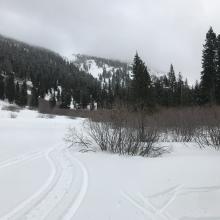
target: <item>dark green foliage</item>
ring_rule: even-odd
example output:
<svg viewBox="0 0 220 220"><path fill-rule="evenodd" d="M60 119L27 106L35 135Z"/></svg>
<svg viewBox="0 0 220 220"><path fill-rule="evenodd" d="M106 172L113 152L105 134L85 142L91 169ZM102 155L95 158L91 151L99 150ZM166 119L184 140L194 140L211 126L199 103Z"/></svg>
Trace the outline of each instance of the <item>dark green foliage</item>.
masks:
<svg viewBox="0 0 220 220"><path fill-rule="evenodd" d="M27 94L27 85L25 80L22 84L21 88L20 97L20 105L22 106L26 106L27 104L27 99L28 101Z"/></svg>
<svg viewBox="0 0 220 220"><path fill-rule="evenodd" d="M31 97L30 106L33 107L38 107L39 101L38 99L39 97L37 89L34 87L33 87L31 91Z"/></svg>
<svg viewBox="0 0 220 220"><path fill-rule="evenodd" d="M65 109L69 109L70 108L71 100L71 91L68 89L62 89L61 96L61 103L60 107Z"/></svg>
<svg viewBox="0 0 220 220"><path fill-rule="evenodd" d="M217 55L216 70L216 85L215 89L216 101L219 105L220 103L220 35L218 35L217 40Z"/></svg>
<svg viewBox="0 0 220 220"><path fill-rule="evenodd" d="M170 70L168 73L168 106L175 106L177 103L177 85L175 72L172 64L171 63Z"/></svg>
<svg viewBox="0 0 220 220"><path fill-rule="evenodd" d="M136 106L139 109L143 110L145 106L149 106L151 104L150 101L151 92L150 94L151 84L151 79L148 71L147 68L143 62L140 58L137 53L136 53L133 64L133 73L132 88L132 92L133 102Z"/></svg>
<svg viewBox="0 0 220 220"><path fill-rule="evenodd" d="M18 105L20 105L20 100L21 96L19 83L17 81L15 88L15 103Z"/></svg>
<svg viewBox="0 0 220 220"><path fill-rule="evenodd" d="M92 95L96 101L98 95L96 92L96 80L90 75L84 72L79 70L76 66L69 62L63 59L60 55L48 50L39 47L35 47L10 39L0 36L0 49L1 53L0 58L0 72L7 73L8 74L13 71L15 73L15 77L24 80L30 80L35 88L38 94L43 99L48 92L48 91L52 89L56 91L59 85L65 88L70 91L70 96L78 98L80 101L80 94L83 94L83 106L85 106L85 102L90 99L90 95ZM58 96L58 101L60 98Z"/></svg>
<svg viewBox="0 0 220 220"><path fill-rule="evenodd" d="M9 103L13 103L15 99L15 88L14 75L13 73L9 73L6 77L5 88L5 93L7 100L8 98Z"/></svg>
<svg viewBox="0 0 220 220"><path fill-rule="evenodd" d="M202 60L202 67L203 69L201 75L201 94L203 104L208 103L215 103L215 94L216 68L216 48L217 44L216 35L213 30L211 27L206 35L206 38L203 51Z"/></svg>
<svg viewBox="0 0 220 220"><path fill-rule="evenodd" d="M4 78L0 73L0 99L3 100L4 100L5 96L5 87L4 82Z"/></svg>

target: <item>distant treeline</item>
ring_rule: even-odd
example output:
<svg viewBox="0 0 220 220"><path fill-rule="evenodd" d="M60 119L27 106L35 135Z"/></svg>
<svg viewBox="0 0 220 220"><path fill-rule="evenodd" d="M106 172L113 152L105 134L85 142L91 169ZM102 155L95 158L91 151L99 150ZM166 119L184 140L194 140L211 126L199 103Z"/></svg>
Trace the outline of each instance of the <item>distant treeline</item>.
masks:
<svg viewBox="0 0 220 220"><path fill-rule="evenodd" d="M181 73L176 74L173 65L170 66L170 70L166 75L158 76L151 76L147 67L137 53L135 56L132 67L130 67L119 61L109 60L92 57L101 67L107 60L109 64L117 69L110 77L104 68L103 73L99 79L95 79L92 75L79 70L72 62L67 61L59 55L51 51L38 47L33 46L0 36L0 99L8 99L9 102L15 102L20 105L25 106L27 103L28 90L30 90L31 101L30 105L38 107L38 98L43 98L49 94L51 107L58 105L61 108L69 108L72 101L76 108L86 108L89 103L92 109L96 101L99 108L106 108L111 109L118 105L122 105L134 109L154 108L158 106L172 107L179 106L189 106L220 103L220 36L216 36L211 27L206 36L203 52L202 61L203 70L201 74L201 81L192 86L189 85L187 79L183 79Z"/></svg>

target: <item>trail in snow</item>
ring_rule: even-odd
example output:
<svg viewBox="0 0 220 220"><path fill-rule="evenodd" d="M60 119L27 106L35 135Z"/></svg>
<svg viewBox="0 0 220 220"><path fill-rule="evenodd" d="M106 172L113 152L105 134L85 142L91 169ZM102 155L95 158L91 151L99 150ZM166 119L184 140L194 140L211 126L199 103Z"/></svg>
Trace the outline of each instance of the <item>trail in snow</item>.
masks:
<svg viewBox="0 0 220 220"><path fill-rule="evenodd" d="M178 196L196 193L206 193L218 191L220 190L220 186L202 187L185 187L182 185L178 185L178 186L156 194L151 196L146 197L144 196L140 193L139 192L137 196L133 196L126 192L121 191L122 196L145 215L152 220L180 220L180 219L173 216L167 211L168 207L174 203L178 197ZM155 206L151 201L152 198L156 198L156 197L161 199L162 196L168 200L160 207ZM220 219L220 215L219 217L212 217L212 216L205 218L196 218L188 216L187 217L182 219L192 220L199 219L209 220L214 219Z"/></svg>
<svg viewBox="0 0 220 220"><path fill-rule="evenodd" d="M67 149L58 148L54 148L49 150L40 156L45 156L49 163L51 168L51 174L46 183L32 196L23 202L19 205L13 210L9 213L1 218L3 220L14 219L18 219L25 220L23 219L37 220L46 219L50 220L62 219L67 220L72 219L76 212L80 206L86 194L88 186L88 176L87 171L83 164L77 159L73 157ZM5 164L10 164L10 162L2 163L2 167ZM11 160L12 163L19 160ZM33 156L28 159L35 158ZM23 158L29 157L27 155Z"/></svg>
<svg viewBox="0 0 220 220"><path fill-rule="evenodd" d="M39 151L37 152L33 152L29 153L14 157L4 161L0 162L0 169L1 169L11 166L27 161L32 161L32 160L40 158L44 156L45 154L45 152L43 151Z"/></svg>

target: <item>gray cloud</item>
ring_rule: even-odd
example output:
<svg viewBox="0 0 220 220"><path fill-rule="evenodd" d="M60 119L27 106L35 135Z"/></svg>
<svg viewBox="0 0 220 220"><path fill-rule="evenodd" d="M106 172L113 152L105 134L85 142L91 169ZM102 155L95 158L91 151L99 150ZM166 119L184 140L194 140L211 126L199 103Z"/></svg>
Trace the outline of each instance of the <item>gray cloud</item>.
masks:
<svg viewBox="0 0 220 220"><path fill-rule="evenodd" d="M220 34L220 21L218 18L218 10L220 6L219 0L188 0L183 1L169 0L113 0L109 1L105 0L41 0L36 1L30 0L0 0L0 33L34 44L46 47L56 51L66 56L72 53L82 53L113 58L117 58L123 60L132 60L135 52L137 50L146 63L160 70L168 71L170 63L173 63L177 72L181 71L183 75L188 77L191 82L199 78L201 69L201 52L205 34L211 24L216 32Z"/></svg>

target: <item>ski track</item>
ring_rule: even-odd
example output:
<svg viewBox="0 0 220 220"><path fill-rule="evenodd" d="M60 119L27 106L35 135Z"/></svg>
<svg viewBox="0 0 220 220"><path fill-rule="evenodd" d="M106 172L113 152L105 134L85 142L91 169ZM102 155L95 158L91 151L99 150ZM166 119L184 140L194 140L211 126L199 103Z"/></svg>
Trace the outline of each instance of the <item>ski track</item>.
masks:
<svg viewBox="0 0 220 220"><path fill-rule="evenodd" d="M166 211L171 204L174 203L178 196L201 192L199 193L206 193L220 190L220 186L200 187L185 187L182 185L178 185L178 186L156 194L151 196L145 197L140 193L138 193L137 197L132 196L128 193L123 191L121 193L124 198L128 201L135 207L141 211L141 212L152 220L157 220L159 216L159 219L168 220L180 220L180 219L170 215L167 211ZM151 198L163 196L172 192L172 196L168 200L162 207L158 208L155 205L154 206L150 200ZM204 218L204 220L207 219L220 219L220 217L215 218L211 217L206 217L208 218ZM196 219L192 217L191 217L187 217L187 219Z"/></svg>
<svg viewBox="0 0 220 220"><path fill-rule="evenodd" d="M30 203L42 193L48 186L51 182L54 177L56 170L53 163L51 157L50 159L49 154L54 150L50 149L47 151L42 156L42 157L45 156L45 157L48 161L52 171L51 170L51 174L46 183L33 195L32 196L21 203L10 212L4 216L0 218L2 220L6 220L13 219L14 216L19 212L23 210L24 208L28 206L29 202ZM15 218L14 219L18 219L16 218Z"/></svg>
<svg viewBox="0 0 220 220"><path fill-rule="evenodd" d="M81 162L72 155L67 149L55 147L56 148L52 148L45 152L39 152L31 154L24 155L18 158L14 158L6 161L0 164L0 169L4 167L8 166L24 161L28 160L32 160L41 156L46 158L49 164L51 169L51 173L45 184L34 194L16 207L9 213L4 216L0 218L2 220L41 220L45 219L52 220L68 220L72 219L81 205L86 194L88 186L88 175L87 170Z"/></svg>
<svg viewBox="0 0 220 220"><path fill-rule="evenodd" d="M40 158L44 156L45 152L41 151L37 151L39 152L33 152L26 154L25 154L11 158L4 161L0 162L0 169L1 169L11 166L27 161L29 161Z"/></svg>

